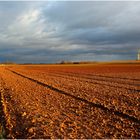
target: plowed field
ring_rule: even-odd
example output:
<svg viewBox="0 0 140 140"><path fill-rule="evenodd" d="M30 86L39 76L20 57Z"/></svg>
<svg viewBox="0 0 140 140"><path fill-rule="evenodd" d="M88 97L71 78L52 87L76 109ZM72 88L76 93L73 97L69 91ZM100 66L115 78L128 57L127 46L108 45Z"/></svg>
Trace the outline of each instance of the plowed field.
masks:
<svg viewBox="0 0 140 140"><path fill-rule="evenodd" d="M64 139L73 138L84 138L88 139L99 138L140 138L140 64L80 64L78 65L31 65L0 66L0 95L1 133L4 133L5 138L37 138L54 139L59 138Z"/></svg>

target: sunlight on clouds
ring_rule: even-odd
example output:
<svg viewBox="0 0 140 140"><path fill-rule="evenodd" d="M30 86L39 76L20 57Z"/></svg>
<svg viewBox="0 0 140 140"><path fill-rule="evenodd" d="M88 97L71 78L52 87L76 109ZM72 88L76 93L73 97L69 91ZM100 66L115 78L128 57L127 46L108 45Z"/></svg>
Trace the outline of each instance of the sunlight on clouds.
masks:
<svg viewBox="0 0 140 140"><path fill-rule="evenodd" d="M36 10L30 10L30 11L25 13L19 17L18 18L17 20L20 21L18 22L24 26L29 26L34 22L38 21L41 14L40 10L34 9Z"/></svg>
<svg viewBox="0 0 140 140"><path fill-rule="evenodd" d="M140 3L132 2L114 2L98 2L84 1L80 2L76 1L71 2L69 1L52 1L46 1L42 2L23 2L25 3L15 2L9 3L10 8L7 7L7 3L0 3L0 18L2 19L0 23L0 50L6 52L5 48L11 51L11 48L14 48L12 52L15 53L15 57L24 58L22 55L29 56L28 58L33 60L35 57L39 62L39 60L36 56L40 57L40 60L45 61L45 57L47 56L51 62L55 62L56 58L66 58L68 57L74 60L75 59L79 60L83 58L94 59L100 60L101 56L105 57L109 55L106 59L113 59L117 57L119 59L126 58L130 59L135 57L135 54L139 46L140 38L139 40L140 32L139 24L140 18L139 19L140 11ZM118 49L123 50L119 52ZM89 58L86 56L90 54ZM56 56L54 58L52 54Z"/></svg>
<svg viewBox="0 0 140 140"><path fill-rule="evenodd" d="M44 36L45 35L44 28L45 30L45 25L44 20L41 16L41 11L38 9L34 9L29 11L28 11L18 16L14 22L10 25L8 27L8 34L13 37L14 37L15 41L17 39L23 39L21 40L26 41L26 39L38 39Z"/></svg>

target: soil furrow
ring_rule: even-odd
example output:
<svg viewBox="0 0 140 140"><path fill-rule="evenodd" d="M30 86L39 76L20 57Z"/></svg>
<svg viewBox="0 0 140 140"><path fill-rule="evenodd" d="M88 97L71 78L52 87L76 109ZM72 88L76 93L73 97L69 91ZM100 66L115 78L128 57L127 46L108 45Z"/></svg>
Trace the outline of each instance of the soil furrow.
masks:
<svg viewBox="0 0 140 140"><path fill-rule="evenodd" d="M82 82L93 83L91 84L103 85L116 88L124 89L134 92L140 92L140 88L139 90L140 84L129 83L121 81L117 81L116 79L114 80L108 80L104 79L92 78L89 77L85 78L82 76L78 75L74 75L74 76L70 74L70 75L66 73L61 75L59 75L55 73L47 73L49 74L43 73L44 74L48 75L46 76L58 77L66 79L70 81L70 80L74 81L72 80L76 78L76 80L78 80ZM39 70L38 73L41 73ZM117 85L114 84L117 83ZM22 72L24 72L23 70ZM103 82L105 83L102 83Z"/></svg>
<svg viewBox="0 0 140 140"><path fill-rule="evenodd" d="M129 120L140 124L140 120L136 118L133 116L131 116L127 114L125 114L116 110L110 109L100 104L95 104L97 103L90 102L85 99L78 97L75 96L70 94L71 93L65 93L67 92L58 89L52 86L46 84L39 81L26 76L12 70L9 70L14 73L15 73L15 74L30 80L39 84L52 90L68 96L73 98L79 101L85 102L86 103L92 106L102 109L102 110L107 111L121 117Z"/></svg>
<svg viewBox="0 0 140 140"><path fill-rule="evenodd" d="M118 139L131 138L135 139L140 137L139 128L140 124L139 111L139 102L140 92L126 89L122 87L133 88L139 91L139 89L136 85L132 86L126 84L128 83L133 84L139 84L138 81L119 79L115 79L119 83L104 81L98 81L104 79L110 80L112 78L93 76L100 80L94 80L80 77L87 77L92 78L91 74L104 76L125 78L135 79L135 78L139 79L140 75L139 70L139 66L130 66L132 65L123 66L89 65L66 65L68 66L59 65L21 65L5 66L0 68L0 76L3 80L1 86L3 90L2 99L5 105L3 110L8 114L5 118L6 120L5 124L11 133L12 138L44 139L85 139L114 138ZM92 81L100 84L91 83ZM11 138L10 136L6 138ZM118 86L123 88L116 87ZM9 124L11 124L11 128Z"/></svg>
<svg viewBox="0 0 140 140"><path fill-rule="evenodd" d="M138 86L139 88L140 84L138 83L129 83L131 82L127 81L124 79L126 81L118 81L118 78L114 77L110 77L98 75L91 75L93 76L92 78L89 74L88 76L89 77L87 77L80 75L76 74L78 75L69 73L63 73L63 74L55 72L56 73L49 73L49 75L52 75L58 77L56 76L60 77L64 77L62 76L70 78L73 77L71 76L79 78L84 80L85 79L93 80L89 82L91 82L97 80L97 81L101 81L102 83L102 81L112 83L111 85L108 86L114 86L112 84L115 83L126 85L125 84L127 85ZM108 79L102 79L104 78L110 78ZM119 86L117 87L121 88L123 87ZM124 87L125 88L129 89L130 88Z"/></svg>
<svg viewBox="0 0 140 140"><path fill-rule="evenodd" d="M45 74L34 72L24 72L24 70L20 72L20 74L30 77L48 85L52 85L56 88L71 94L72 95L82 98L94 103L101 104L106 107L110 109L119 110L117 111L122 112L125 114L129 114L130 116L134 116L137 118L139 118L139 98L140 92L136 92L127 90L122 88L120 89L115 87L105 86L103 82L103 85L102 83L95 85L96 84L91 84L84 82L80 82L79 80L75 79L72 80L54 77L50 77L50 76Z"/></svg>
<svg viewBox="0 0 140 140"><path fill-rule="evenodd" d="M124 82L126 83L123 82L112 80L113 81L109 80L111 81L102 79L90 78L88 78L84 79L86 78L84 78L80 76L79 77L80 78L76 78L80 81L86 82L94 84L104 85L112 87L125 89L136 92L140 92L140 90L132 88L133 87L129 88L131 87L125 87L125 85L129 86L127 85L135 86L139 87L140 85L140 84L136 84L128 83ZM65 72L65 75L58 75L54 73L52 74L53 73L49 74L49 76L55 77L59 77L64 78L70 80L70 79L73 80L73 77L72 77L70 77L74 75L65 76L66 74ZM114 83L120 84L116 86L117 85L114 85ZM91 79L89 80L91 81L86 80L87 79ZM104 83L99 83L101 82L106 82ZM78 76L74 76L74 77L78 77Z"/></svg>
<svg viewBox="0 0 140 140"><path fill-rule="evenodd" d="M140 80L139 79L131 78L123 77L119 77L113 76L115 77L101 75L97 74L96 75L94 74L87 74L83 73L83 75L81 72L81 74L74 72L63 72L59 71L61 72L55 71L53 71L49 73L55 72L53 73L65 75L67 73L68 76L73 76L78 77L89 78L90 75L91 79L90 77L91 80L93 76L94 79L94 77L101 78L99 77L104 78L114 79L118 80L116 79L126 80L130 80L134 82L135 81L136 81L140 82Z"/></svg>

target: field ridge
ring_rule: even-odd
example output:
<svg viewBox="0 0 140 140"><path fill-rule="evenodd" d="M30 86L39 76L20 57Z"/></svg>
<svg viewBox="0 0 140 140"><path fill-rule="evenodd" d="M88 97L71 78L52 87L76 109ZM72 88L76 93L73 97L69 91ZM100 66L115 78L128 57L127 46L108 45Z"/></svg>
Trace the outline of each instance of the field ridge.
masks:
<svg viewBox="0 0 140 140"><path fill-rule="evenodd" d="M120 112L116 110L110 109L106 107L103 105L91 102L85 99L78 97L75 96L70 94L71 93L65 93L67 92L58 89L54 87L39 81L30 77L24 75L12 70L8 69L9 71L13 72L13 73L18 75L22 77L37 83L38 84L39 84L50 89L60 93L66 95L75 99L79 101L82 101L90 105L104 110L105 111L107 111L121 117L137 123L140 124L140 120L136 118L133 116L131 116L122 112Z"/></svg>

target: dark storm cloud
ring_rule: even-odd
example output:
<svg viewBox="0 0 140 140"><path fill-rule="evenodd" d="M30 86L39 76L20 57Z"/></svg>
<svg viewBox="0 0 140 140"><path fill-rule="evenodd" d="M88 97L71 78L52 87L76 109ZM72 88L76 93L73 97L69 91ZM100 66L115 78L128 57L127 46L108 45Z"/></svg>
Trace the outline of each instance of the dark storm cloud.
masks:
<svg viewBox="0 0 140 140"><path fill-rule="evenodd" d="M58 25L59 29L61 32L56 33L56 35L67 39L67 40L71 39L72 40L78 40L87 43L87 42L96 43L106 42L109 43L124 43L134 41L139 41L139 38L140 30L138 27L140 10L138 9L140 5L139 6L140 2L135 2L137 3L131 2L88 2L84 1L80 2L75 2L69 1L71 2L54 2L51 8L45 9L47 19L54 24Z"/></svg>
<svg viewBox="0 0 140 140"><path fill-rule="evenodd" d="M57 62L63 60L70 60L74 61L81 60L98 60L129 59L135 59L137 51L139 47L140 41L140 30L139 26L140 18L140 2L121 2L85 1L47 1L45 2L0 2L0 18L2 19L0 23L0 60L10 60L18 62Z"/></svg>

